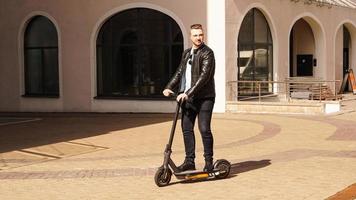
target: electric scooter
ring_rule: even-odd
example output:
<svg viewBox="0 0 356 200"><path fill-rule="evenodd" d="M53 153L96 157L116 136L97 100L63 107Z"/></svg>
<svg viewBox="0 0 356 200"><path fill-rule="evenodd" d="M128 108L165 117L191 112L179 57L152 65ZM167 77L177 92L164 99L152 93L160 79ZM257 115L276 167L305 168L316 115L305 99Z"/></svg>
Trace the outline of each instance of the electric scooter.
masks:
<svg viewBox="0 0 356 200"><path fill-rule="evenodd" d="M229 175L231 164L227 160L223 159L219 159L213 164L214 168L211 172L207 172L200 170L180 171L171 158L172 150L171 148L175 132L176 124L178 119L180 108L181 107L180 102L178 102L176 108L173 124L171 129L169 141L165 149L164 156L164 160L162 166L156 171L154 179L157 186L161 187L166 186L170 183L171 177L173 172L177 179L190 180L204 179L213 178L221 179L225 178Z"/></svg>

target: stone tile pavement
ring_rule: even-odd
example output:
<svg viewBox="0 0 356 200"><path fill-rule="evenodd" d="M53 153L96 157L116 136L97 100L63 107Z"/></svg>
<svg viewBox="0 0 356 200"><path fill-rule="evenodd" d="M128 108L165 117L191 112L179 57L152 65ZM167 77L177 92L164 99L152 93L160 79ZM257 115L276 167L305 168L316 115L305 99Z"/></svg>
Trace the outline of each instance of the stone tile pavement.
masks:
<svg viewBox="0 0 356 200"><path fill-rule="evenodd" d="M280 199L297 200L301 199L316 200L329 198L346 188L356 183L356 112L349 110L338 115L320 116L284 115L214 114L212 126L215 140L215 159L222 158L228 159L232 164L231 175L225 180L209 180L190 182L181 182L173 178L170 186L159 188L155 185L153 178L156 169L163 162L163 152L168 136L171 124L172 114L92 114L70 113L57 114L21 113L2 113L0 123L0 199L8 200L17 199L33 200L46 199L87 199L201 199L240 199L245 200ZM184 152L181 132L178 127L173 146L173 159L178 165L184 158ZM202 168L204 163L200 134L196 131L197 147L197 167ZM356 199L356 191L352 191L347 199ZM22 122L12 123L16 118L27 119Z"/></svg>

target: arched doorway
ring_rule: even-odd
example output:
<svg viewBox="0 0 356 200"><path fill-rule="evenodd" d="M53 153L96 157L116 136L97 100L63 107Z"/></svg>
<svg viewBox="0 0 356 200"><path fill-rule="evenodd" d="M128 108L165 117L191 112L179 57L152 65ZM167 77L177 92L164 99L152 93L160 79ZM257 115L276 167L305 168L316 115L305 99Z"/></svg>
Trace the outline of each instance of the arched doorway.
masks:
<svg viewBox="0 0 356 200"><path fill-rule="evenodd" d="M307 21L302 18L295 22L291 31L290 36L290 70L289 77L314 77L314 66L316 66L316 44L314 34L312 29L310 25Z"/></svg>
<svg viewBox="0 0 356 200"><path fill-rule="evenodd" d="M350 68L351 70L350 64L351 64L350 60L351 56L351 37L350 33L348 29L344 24L342 28L343 30L343 60L342 64L343 78L348 72ZM348 82L346 82L346 86L344 87L344 91L349 91L349 86Z"/></svg>

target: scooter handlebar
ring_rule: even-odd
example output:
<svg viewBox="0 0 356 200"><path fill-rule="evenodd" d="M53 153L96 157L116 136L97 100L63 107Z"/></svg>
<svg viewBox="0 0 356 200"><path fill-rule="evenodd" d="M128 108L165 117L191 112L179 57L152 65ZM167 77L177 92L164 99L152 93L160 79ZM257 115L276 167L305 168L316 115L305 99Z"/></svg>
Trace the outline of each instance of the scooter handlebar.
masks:
<svg viewBox="0 0 356 200"><path fill-rule="evenodd" d="M176 100L179 94L175 93L171 93L168 97L172 97L176 99L174 100ZM177 100L177 104L181 105L182 101L182 100L178 101Z"/></svg>

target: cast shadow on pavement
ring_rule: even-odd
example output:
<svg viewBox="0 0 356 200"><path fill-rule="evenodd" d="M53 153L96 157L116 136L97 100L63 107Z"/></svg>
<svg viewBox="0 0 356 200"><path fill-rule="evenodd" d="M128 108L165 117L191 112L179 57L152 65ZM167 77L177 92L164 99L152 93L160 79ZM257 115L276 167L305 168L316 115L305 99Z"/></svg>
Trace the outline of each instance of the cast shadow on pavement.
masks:
<svg viewBox="0 0 356 200"><path fill-rule="evenodd" d="M248 161L237 163L232 164L231 167L230 172L230 176L228 177L233 177L238 175L236 174L238 174L254 170L262 168L267 166L271 164L271 160L267 159L266 160L254 161Z"/></svg>
<svg viewBox="0 0 356 200"><path fill-rule="evenodd" d="M164 122L171 121L173 114L153 114L109 113L28 113L0 113L0 117L13 118L35 118L40 120L24 123L22 123L0 126L0 154L7 152L40 146L90 137L106 134L116 131L144 126Z"/></svg>
<svg viewBox="0 0 356 200"><path fill-rule="evenodd" d="M271 160L267 159L263 160L257 161L248 161L236 163L231 164L230 172L228 177L225 179L229 179L235 177L239 174L250 171L255 170L266 167L270 165L271 165ZM182 184L190 183L194 183L208 181L217 181L222 179L211 178L210 179L190 180L184 180L170 184L184 183Z"/></svg>

